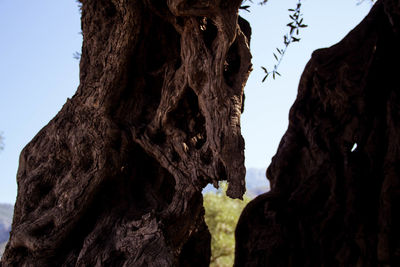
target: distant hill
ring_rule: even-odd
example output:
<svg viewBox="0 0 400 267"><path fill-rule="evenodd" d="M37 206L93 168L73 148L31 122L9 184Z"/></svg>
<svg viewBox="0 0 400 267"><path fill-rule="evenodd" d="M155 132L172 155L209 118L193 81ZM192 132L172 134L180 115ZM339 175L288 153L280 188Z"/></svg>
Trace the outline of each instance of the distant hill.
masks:
<svg viewBox="0 0 400 267"><path fill-rule="evenodd" d="M247 168L246 173L246 187L247 191L246 192L250 197L254 197L261 194L266 192L269 191L269 182L266 177L266 169L264 168Z"/></svg>
<svg viewBox="0 0 400 267"><path fill-rule="evenodd" d="M9 233L11 229L11 226L13 214L13 206L9 204L0 204L0 257L2 256L5 246L9 238Z"/></svg>
<svg viewBox="0 0 400 267"><path fill-rule="evenodd" d="M8 241L9 237L9 233L11 229L11 225L8 225L0 224L0 243Z"/></svg>
<svg viewBox="0 0 400 267"><path fill-rule="evenodd" d="M3 253L5 249L5 247L7 243L8 242L2 242L4 243L0 243L0 260L1 258Z"/></svg>
<svg viewBox="0 0 400 267"><path fill-rule="evenodd" d="M0 202L0 224L7 225L11 225L12 221L13 213L13 205L9 204L1 204Z"/></svg>
<svg viewBox="0 0 400 267"><path fill-rule="evenodd" d="M267 169L261 168L247 168L246 173L246 194L253 198L257 196L268 191L269 191L269 182L266 177L265 173ZM215 191L216 190L212 185L208 185L205 189L204 187L203 193Z"/></svg>

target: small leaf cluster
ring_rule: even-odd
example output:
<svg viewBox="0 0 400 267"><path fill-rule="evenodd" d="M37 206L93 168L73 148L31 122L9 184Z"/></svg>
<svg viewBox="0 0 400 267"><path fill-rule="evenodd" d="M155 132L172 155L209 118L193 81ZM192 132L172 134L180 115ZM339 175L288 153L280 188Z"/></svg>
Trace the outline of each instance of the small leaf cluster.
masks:
<svg viewBox="0 0 400 267"><path fill-rule="evenodd" d="M80 60L81 57L81 53L76 51L73 53L73 58L77 60Z"/></svg>
<svg viewBox="0 0 400 267"><path fill-rule="evenodd" d="M250 5L243 5L238 8L246 11L249 12L250 12L249 7L250 9Z"/></svg>
<svg viewBox="0 0 400 267"><path fill-rule="evenodd" d="M4 149L4 145L3 141L4 139L3 134L4 133L0 132L0 151Z"/></svg>
<svg viewBox="0 0 400 267"><path fill-rule="evenodd" d="M283 37L283 48L276 48L277 52L273 53L276 63L273 68L272 71L268 71L266 67L260 67L265 71L265 75L262 81L263 83L270 74L274 80L278 74L280 77L282 75L278 72L278 68L287 49L291 43L298 42L300 41L299 35L301 27L306 29L307 25L303 23L303 16L301 12L301 4L302 6L301 0L298 0L297 5L296 3L296 8L287 10L290 12L289 17L291 21L286 25L289 29L288 33Z"/></svg>
<svg viewBox="0 0 400 267"><path fill-rule="evenodd" d="M242 5L238 8L244 10L246 10L244 11L250 12L249 7L250 9L250 5ZM251 3L253 3L252 0L243 0L242 4L243 3L245 3L247 1Z"/></svg>

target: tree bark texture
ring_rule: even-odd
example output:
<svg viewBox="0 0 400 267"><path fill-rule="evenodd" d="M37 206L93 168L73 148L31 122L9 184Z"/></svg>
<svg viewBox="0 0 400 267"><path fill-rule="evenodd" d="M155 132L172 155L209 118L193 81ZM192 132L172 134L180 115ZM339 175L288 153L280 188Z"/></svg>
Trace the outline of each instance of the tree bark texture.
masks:
<svg viewBox="0 0 400 267"><path fill-rule="evenodd" d="M339 43L329 48L315 51L305 69L300 82L297 98L290 112L289 126L267 171L267 175L271 183L271 191L260 196L248 204L241 216L236 232L237 241L235 266L400 266L400 85L399 81L400 43L400 1L385 0L377 2L367 17Z"/></svg>
<svg viewBox="0 0 400 267"><path fill-rule="evenodd" d="M82 0L82 29L84 38L80 66L80 84L76 93L49 124L37 134L21 153L18 174L18 194L10 239L2 259L2 266L208 266L210 254L210 235L204 221L201 191L206 184L225 180L229 182L228 196L240 199L244 192L244 143L240 130L240 115L243 107L243 88L251 69L249 46L250 30L248 23L237 16L241 0L223 1L157 0Z"/></svg>

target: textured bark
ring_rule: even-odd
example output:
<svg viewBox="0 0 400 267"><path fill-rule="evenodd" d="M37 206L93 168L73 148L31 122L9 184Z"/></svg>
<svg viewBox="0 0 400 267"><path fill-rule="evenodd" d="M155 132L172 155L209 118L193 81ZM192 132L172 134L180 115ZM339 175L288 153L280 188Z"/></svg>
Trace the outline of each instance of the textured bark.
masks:
<svg viewBox="0 0 400 267"><path fill-rule="evenodd" d="M201 190L206 184L224 180L229 182L228 196L240 199L244 191L244 143L240 131L240 117L243 100L243 88L251 68L248 42L250 31L248 23L240 19L241 29L238 23L238 10L241 0L228 1L150 0L131 1L123 0L82 0L82 27L84 39L80 67L80 85L75 95L69 99L57 115L22 151L17 177L18 193L10 239L2 259L4 266L208 266L210 253L210 235L204 221Z"/></svg>
<svg viewBox="0 0 400 267"><path fill-rule="evenodd" d="M366 18L338 44L328 48L315 51L302 76L296 101L291 109L289 127L267 172L271 185L271 191L253 200L242 213L236 232L237 241L235 266L400 266L400 85L399 81L400 43L400 1L384 0L377 3Z"/></svg>

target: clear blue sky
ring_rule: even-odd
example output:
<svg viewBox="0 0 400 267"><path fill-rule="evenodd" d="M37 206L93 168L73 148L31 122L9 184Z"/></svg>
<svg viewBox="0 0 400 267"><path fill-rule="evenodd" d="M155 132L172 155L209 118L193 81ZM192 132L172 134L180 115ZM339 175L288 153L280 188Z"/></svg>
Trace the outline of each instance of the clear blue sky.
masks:
<svg viewBox="0 0 400 267"><path fill-rule="evenodd" d="M19 154L22 149L34 136L60 109L68 97L73 95L78 85L79 62L73 58L73 53L81 50L80 16L77 4L74 0L42 0L38 1L26 0L0 0L0 132L3 132L5 147L0 153L0 203L14 203L17 189L16 178ZM302 41L290 47L280 67L281 76L276 80L269 79L265 83L261 83L263 76L261 66L271 67L274 63L272 52L282 44L282 37L286 31L285 25L289 22L287 9L295 6L297 0L271 0L264 6L253 5L250 13L242 12L243 16L250 21L253 31L251 48L253 56L254 69L245 89L246 96L245 111L242 117L242 130L246 143L246 167L266 168L275 152L288 123L288 111L296 96L299 78L313 50L333 45L345 36L366 15L370 8L368 3L357 6L357 0L303 0L304 22L310 26L301 33Z"/></svg>

